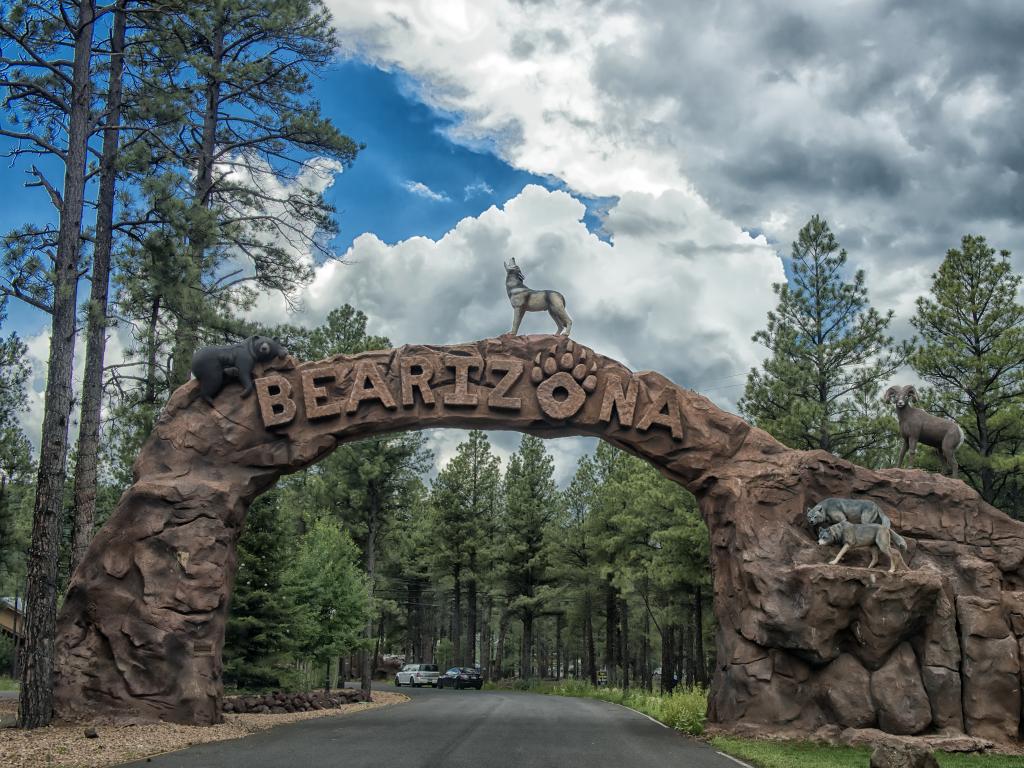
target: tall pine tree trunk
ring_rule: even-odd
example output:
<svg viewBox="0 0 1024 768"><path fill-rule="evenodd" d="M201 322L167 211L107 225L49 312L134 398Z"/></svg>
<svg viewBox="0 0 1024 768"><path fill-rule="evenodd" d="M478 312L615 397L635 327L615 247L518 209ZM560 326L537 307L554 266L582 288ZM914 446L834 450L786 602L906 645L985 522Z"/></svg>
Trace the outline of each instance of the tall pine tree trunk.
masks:
<svg viewBox="0 0 1024 768"><path fill-rule="evenodd" d="M415 660L419 661L422 657L420 646L421 631L420 624L419 605L422 601L422 582L418 579L413 579L408 583L407 592L406 621L406 640L405 651L407 663Z"/></svg>
<svg viewBox="0 0 1024 768"><path fill-rule="evenodd" d="M620 605L621 627L621 645L620 643L621 655L622 681L623 688L628 690L630 686L630 668L629 645L628 610L628 605L625 599L620 599Z"/></svg>
<svg viewBox="0 0 1024 768"><path fill-rule="evenodd" d="M453 665L460 666L464 665L461 643L462 624L461 617L462 588L461 579L461 569L458 565L453 568L453 585L451 619L450 631L451 635Z"/></svg>
<svg viewBox="0 0 1024 768"><path fill-rule="evenodd" d="M490 596L485 596L483 603L483 614L481 624L480 657L482 676L485 681L491 679L492 660L491 653L491 625L492 603Z"/></svg>
<svg viewBox="0 0 1024 768"><path fill-rule="evenodd" d="M109 284L113 231L113 218L118 148L126 22L125 0L120 0L115 9L110 38L111 48L105 125L101 157L95 243L93 253L79 436L74 479L74 508L73 537L70 571L72 576L84 556L92 536L95 519L98 447L101 414Z"/></svg>
<svg viewBox="0 0 1024 768"><path fill-rule="evenodd" d="M504 661L504 648L510 621L510 617L507 608L502 611L499 622L499 631L496 649L496 654L494 667L496 680L503 679L504 675L503 665Z"/></svg>
<svg viewBox="0 0 1024 768"><path fill-rule="evenodd" d="M478 609L477 582L475 575L470 577L467 584L467 621L465 655L468 666L476 666L477 658L476 650Z"/></svg>
<svg viewBox="0 0 1024 768"><path fill-rule="evenodd" d="M608 683L613 684L617 682L615 671L617 646L616 639L617 626L618 622L616 607L616 591L612 582L612 578L609 574L606 581L605 590L606 640L604 660Z"/></svg>
<svg viewBox="0 0 1024 768"><path fill-rule="evenodd" d="M592 685L597 686L597 664L593 622L593 602L591 596L588 591L585 597L584 610L584 629L585 655L587 670L587 675Z"/></svg>
<svg viewBox="0 0 1024 768"><path fill-rule="evenodd" d="M55 258L51 335L31 544L28 556L25 632L19 706L21 727L33 728L47 725L52 720L54 653L58 569L70 415L73 395L72 382L80 241L86 179L87 144L90 130L90 64L95 14L94 0L79 0L77 21L73 29L75 40L63 197Z"/></svg>
<svg viewBox="0 0 1024 768"><path fill-rule="evenodd" d="M380 518L379 500L373 494L369 507L369 515L367 531L366 560L366 567L369 584L369 602L373 607L375 590L375 571L376 559L375 548ZM373 638L374 630L374 622L371 616L367 621L364 633L365 643L361 656L361 690L364 701L371 701L372 663L370 656L370 642Z"/></svg>
<svg viewBox="0 0 1024 768"><path fill-rule="evenodd" d="M642 655L641 677L642 687L649 692L652 690L652 685L650 665L650 611L644 612L644 622L641 655Z"/></svg>
<svg viewBox="0 0 1024 768"><path fill-rule="evenodd" d="M662 647L661 662L661 689L662 693L671 693L675 686L674 631L674 626L666 622L661 634Z"/></svg>
<svg viewBox="0 0 1024 768"><path fill-rule="evenodd" d="M520 670L520 674L523 679L528 679L532 677L533 672L532 665L533 647L534 617L532 611L528 610L524 612L522 619L522 636Z"/></svg>
<svg viewBox="0 0 1024 768"><path fill-rule="evenodd" d="M562 634L563 614L559 613L556 616L556 629L555 652L555 664L554 675L556 680L560 680L563 675L562 671L563 665Z"/></svg>
<svg viewBox="0 0 1024 768"><path fill-rule="evenodd" d="M705 658L703 636L703 599L701 587L697 585L694 589L694 635L695 681L703 684L707 684L707 666Z"/></svg>

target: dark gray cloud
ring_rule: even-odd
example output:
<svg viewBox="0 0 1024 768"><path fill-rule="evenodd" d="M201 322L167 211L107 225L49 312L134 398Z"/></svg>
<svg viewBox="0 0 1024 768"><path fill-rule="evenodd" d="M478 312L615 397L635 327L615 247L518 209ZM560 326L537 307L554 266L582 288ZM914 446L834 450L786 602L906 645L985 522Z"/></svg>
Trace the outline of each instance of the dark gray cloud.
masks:
<svg viewBox="0 0 1024 768"><path fill-rule="evenodd" d="M644 115L668 97L677 103L659 129L681 153L683 172L715 208L746 226L762 228L785 250L801 225L816 211L830 219L853 263L868 269L869 286L881 271L918 264L929 272L964 232L988 233L993 245L1012 249L1024 264L1024 124L1024 2L869 2L853 4L794 3L781 12L775 3L755 1L725 4L646 0L618 5L636 14L642 44L601 48L591 71L595 83L607 99L609 120L622 133L645 131ZM878 298L896 304L888 288Z"/></svg>

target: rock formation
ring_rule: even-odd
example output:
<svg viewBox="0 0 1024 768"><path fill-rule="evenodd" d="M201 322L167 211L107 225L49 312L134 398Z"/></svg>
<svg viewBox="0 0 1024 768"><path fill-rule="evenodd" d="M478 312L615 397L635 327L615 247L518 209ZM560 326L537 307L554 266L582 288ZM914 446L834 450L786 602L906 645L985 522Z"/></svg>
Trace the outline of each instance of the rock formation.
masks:
<svg viewBox="0 0 1024 768"><path fill-rule="evenodd" d="M216 723L222 712L221 651L236 565L235 547L250 502L282 475L315 463L341 443L373 434L436 427L516 430L541 436L594 435L648 461L696 495L710 532L717 634L717 663L708 712L711 722L812 730L824 725L880 728L894 733L959 732L1002 741L1019 738L1024 627L1024 526L984 503L964 482L916 470L867 471L822 451L797 452L654 372L634 372L561 336L505 336L457 346L415 346L257 371L256 397L241 399L239 385L229 384L210 408L191 381L173 394L135 465L135 481L93 543L73 579L59 619L56 703L60 717ZM866 570L867 551L851 553L843 565L830 568L803 516L806 509L828 496L869 498L878 503L909 542L909 571Z"/></svg>

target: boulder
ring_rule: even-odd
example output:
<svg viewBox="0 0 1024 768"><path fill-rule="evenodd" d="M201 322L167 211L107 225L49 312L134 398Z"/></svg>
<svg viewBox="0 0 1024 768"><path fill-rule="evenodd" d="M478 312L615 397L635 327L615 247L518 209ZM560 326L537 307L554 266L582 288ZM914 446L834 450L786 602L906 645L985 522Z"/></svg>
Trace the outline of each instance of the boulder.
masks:
<svg viewBox="0 0 1024 768"><path fill-rule="evenodd" d="M921 676L932 711L932 724L937 730L945 732L962 733L964 729L961 678L959 671L951 670L945 667L926 665L921 668Z"/></svg>
<svg viewBox="0 0 1024 768"><path fill-rule="evenodd" d="M879 728L892 734L918 734L930 725L932 718L931 709L914 652L909 643L902 643L882 667L871 675L870 690L877 709Z"/></svg>
<svg viewBox="0 0 1024 768"><path fill-rule="evenodd" d="M871 675L857 659L850 654L841 654L838 658L822 671L817 678L817 684L821 687L825 706L834 714L834 722L844 727L861 728L873 725L876 720L875 706L871 693Z"/></svg>
<svg viewBox="0 0 1024 768"><path fill-rule="evenodd" d="M963 710L965 726L970 735L1001 741L1013 740L1018 736L1021 718L1021 675L1020 648L1017 638L1012 634L1003 609L1002 601L961 595L956 601L963 652Z"/></svg>
<svg viewBox="0 0 1024 768"><path fill-rule="evenodd" d="M906 746L890 746L885 745L874 748L870 761L870 768L939 768L939 765L932 753L924 749Z"/></svg>

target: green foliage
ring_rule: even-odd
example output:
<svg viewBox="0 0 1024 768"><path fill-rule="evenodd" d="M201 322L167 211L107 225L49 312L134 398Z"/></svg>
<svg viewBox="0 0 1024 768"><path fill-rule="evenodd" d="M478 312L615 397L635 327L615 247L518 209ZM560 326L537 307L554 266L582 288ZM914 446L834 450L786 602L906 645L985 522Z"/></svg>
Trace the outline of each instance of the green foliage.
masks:
<svg viewBox="0 0 1024 768"><path fill-rule="evenodd" d="M941 413L960 421L967 442L958 455L964 475L987 501L1024 517L1024 504L1020 493L1024 464L1019 454L1024 443L1024 307L1016 300L1023 277L1013 272L1008 251L995 252L982 236L963 236L960 249L950 249L933 278L930 295L917 299L917 310L912 322L921 335L921 344L910 360L914 368L931 386L930 404Z"/></svg>
<svg viewBox="0 0 1024 768"><path fill-rule="evenodd" d="M27 347L14 332L0 339L0 587L12 590L2 594L13 594L14 589L23 588L20 577L24 569L24 560L29 534L27 522L30 518L33 500L32 483L35 468L30 444L20 425L18 416L28 408L27 383L31 372L27 360ZM0 326L6 318L2 301L0 303Z"/></svg>
<svg viewBox="0 0 1024 768"><path fill-rule="evenodd" d="M476 600L477 580L489 573L494 552L490 534L497 522L501 498L501 473L498 458L491 451L489 440L482 431L469 431L468 439L459 444L456 454L438 474L431 488L431 522L435 540L432 561L436 573L452 580L453 608L451 626L452 637L460 640L452 645L456 664L466 665L475 663L476 622L467 624L467 645L461 644L462 626L461 600L463 583L467 581L471 600Z"/></svg>
<svg viewBox="0 0 1024 768"><path fill-rule="evenodd" d="M0 690L14 690L11 688L6 688L2 687L7 678L4 676L12 670L15 652L15 643L13 638L5 634L0 634Z"/></svg>
<svg viewBox="0 0 1024 768"><path fill-rule="evenodd" d="M908 343L896 345L887 333L893 312L882 315L869 305L863 270L854 273L852 282L847 282L844 274L847 258L824 219L814 215L792 245L792 279L772 287L779 298L777 308L768 314L768 326L753 336L772 352L761 370L751 369L740 405L742 415L789 446L800 449L822 449L874 467L888 459L894 442L894 421L878 403L880 386L904 363L911 349Z"/></svg>
<svg viewBox="0 0 1024 768"><path fill-rule="evenodd" d="M362 631L369 615L369 600L367 583L358 566L359 552L349 536L327 517L314 520L300 544L292 564L285 574L282 596L294 612L293 627L293 640L298 653L322 662L353 649L359 644Z"/></svg>
<svg viewBox="0 0 1024 768"><path fill-rule="evenodd" d="M146 394L134 399L161 403L169 390L187 380L192 353L202 344L231 342L250 334L253 324L239 319L240 312L253 309L258 296L272 291L291 303L311 278L315 263L335 257L329 243L338 230L335 210L322 196L328 179L352 163L362 147L325 118L312 95L313 73L331 64L336 46L330 15L322 0L228 0L202 4L171 0L156 14L142 13L133 19L126 60L129 86L119 167L132 186L122 185L120 200L124 238L116 262L118 314L128 322L133 334ZM126 391L138 386L137 374L125 375Z"/></svg>
<svg viewBox="0 0 1024 768"><path fill-rule="evenodd" d="M451 667L454 663L454 654L452 641L448 638L442 638L437 642L434 654L435 660L440 671L444 671Z"/></svg>
<svg viewBox="0 0 1024 768"><path fill-rule="evenodd" d="M296 622L298 606L286 600L283 585L288 563L297 543L278 508L276 493L272 492L259 498L250 508L243 533L238 542L239 565L236 576L230 615L226 630L224 653L224 676L226 682L238 688L253 689L289 687L290 653L304 645L304 639L299 634Z"/></svg>
<svg viewBox="0 0 1024 768"><path fill-rule="evenodd" d="M438 567L445 572L460 569L469 569L477 566L485 536L493 527L499 507L501 476L498 458L492 453L487 435L474 429L457 448L456 454L439 473L432 486L431 498L437 546L434 551Z"/></svg>
<svg viewBox="0 0 1024 768"><path fill-rule="evenodd" d="M339 354L357 354L362 352L391 347L388 337L372 335L367 332L368 317L361 311L355 309L350 305L346 304L330 311L323 324L310 331L293 325L281 325L267 330L267 334L279 339L291 353L302 360L316 360Z"/></svg>
<svg viewBox="0 0 1024 768"><path fill-rule="evenodd" d="M521 613L533 613L540 607L536 588L545 581L547 564L544 538L547 526L554 521L560 507L560 499L553 479L554 469L553 461L539 438L524 434L518 452L511 457L505 477L505 513L502 522L502 571L510 593L516 596L515 610Z"/></svg>
<svg viewBox="0 0 1024 768"><path fill-rule="evenodd" d="M533 623L544 605L545 597L542 587L550 581L548 550L545 546L545 535L559 513L561 500L553 478L554 470L553 461L539 438L524 435L518 451L511 457L505 476L505 505L501 528L501 559L498 567L508 598L508 611L521 619L523 626L520 673L524 677L531 677L533 672Z"/></svg>

